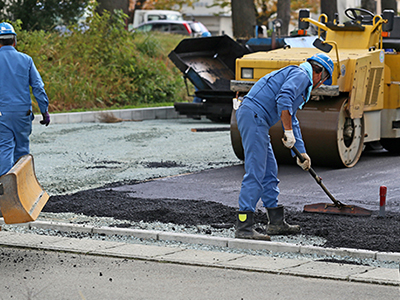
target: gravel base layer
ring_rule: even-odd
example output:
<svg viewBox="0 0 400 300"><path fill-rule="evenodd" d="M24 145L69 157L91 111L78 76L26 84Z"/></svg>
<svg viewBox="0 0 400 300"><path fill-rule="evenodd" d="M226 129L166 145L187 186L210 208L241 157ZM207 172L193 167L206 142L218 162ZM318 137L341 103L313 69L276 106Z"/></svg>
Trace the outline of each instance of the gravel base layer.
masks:
<svg viewBox="0 0 400 300"><path fill-rule="evenodd" d="M34 157L36 174L40 183L50 195L66 194L98 187L111 183L135 180L144 180L163 177L240 164L232 150L230 136L227 124L218 124L205 120L198 121L190 119L175 119L171 120L153 120L138 122L60 124L45 127L35 124L31 138L31 152ZM193 128L211 129L221 129L208 132L191 132Z"/></svg>
<svg viewBox="0 0 400 300"><path fill-rule="evenodd" d="M127 184L135 184L151 179L240 164L231 149L229 133L224 130L228 126L207 121L195 121L188 119L160 120L140 122L126 122L115 124L78 124L54 125L47 128L35 126L31 141L32 154L35 158L36 173L40 183L51 196L38 220L55 221L69 223L177 232L229 237L234 237L235 209L216 202L189 200L153 199L136 198L126 192L116 191L112 188ZM298 224L303 228L301 234L290 236L272 236L273 241L325 247L341 247L371 250L385 252L400 252L400 215L387 213L386 222L375 216L368 218L309 214L288 210L286 218L289 223ZM264 251L222 249L217 247L185 244L171 241L167 242L136 239L132 237L60 232L52 230L34 229L29 230L18 226L4 225L2 230L64 236L149 244L197 249L289 257L308 256L291 253L271 253ZM359 259L348 257L309 257L320 260L372 265L390 268L399 268L399 263ZM259 211L255 215L261 231L266 227L266 214ZM204 133L190 131L193 127L212 128L222 128Z"/></svg>

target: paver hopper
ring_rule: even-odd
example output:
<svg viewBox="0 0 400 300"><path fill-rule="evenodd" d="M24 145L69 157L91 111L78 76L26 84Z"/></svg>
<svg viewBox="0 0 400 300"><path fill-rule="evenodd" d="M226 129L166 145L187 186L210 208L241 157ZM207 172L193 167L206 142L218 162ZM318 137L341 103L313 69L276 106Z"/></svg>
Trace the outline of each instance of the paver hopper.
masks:
<svg viewBox="0 0 400 300"><path fill-rule="evenodd" d="M39 214L50 197L41 187L35 175L33 156L29 154L20 158L8 173L0 177L0 209L6 224L24 223L36 220Z"/></svg>
<svg viewBox="0 0 400 300"><path fill-rule="evenodd" d="M232 99L235 94L230 89L230 80L235 79L235 64L236 58L241 57L250 51L238 43L233 40L227 35L213 37L184 39L179 44L169 55L170 59L184 75L185 80L189 79L198 90L194 93L204 101L200 103L175 103L174 106L179 113L185 115L206 115L210 120L221 121L229 121L232 108Z"/></svg>

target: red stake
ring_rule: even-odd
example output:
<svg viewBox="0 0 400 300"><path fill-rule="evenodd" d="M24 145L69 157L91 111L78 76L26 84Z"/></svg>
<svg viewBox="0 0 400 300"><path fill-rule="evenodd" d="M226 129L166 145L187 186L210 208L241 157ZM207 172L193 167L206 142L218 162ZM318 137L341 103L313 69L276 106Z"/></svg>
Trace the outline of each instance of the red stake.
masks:
<svg viewBox="0 0 400 300"><path fill-rule="evenodd" d="M385 217L385 211L386 199L387 187L385 186L381 186L380 189L380 207L379 216L381 217Z"/></svg>

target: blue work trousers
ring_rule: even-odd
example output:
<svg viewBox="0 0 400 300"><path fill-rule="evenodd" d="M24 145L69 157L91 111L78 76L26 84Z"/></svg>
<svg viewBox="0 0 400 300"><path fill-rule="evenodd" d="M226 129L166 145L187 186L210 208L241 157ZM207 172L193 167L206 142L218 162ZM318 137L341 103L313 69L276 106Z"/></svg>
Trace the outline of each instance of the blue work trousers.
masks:
<svg viewBox="0 0 400 300"><path fill-rule="evenodd" d="M0 119L0 176L6 174L20 157L29 153L29 137L32 131L32 124L33 114L27 111L23 112L17 112L1 112Z"/></svg>
<svg viewBox="0 0 400 300"><path fill-rule="evenodd" d="M239 198L239 211L255 211L258 200L261 198L264 207L272 208L277 206L279 191L278 185L279 181L277 177L278 169L277 164L270 141L269 130L269 126L265 120L259 116L249 107L242 105L236 113L238 128L242 138L242 142L244 150L245 162L245 174L242 183Z"/></svg>

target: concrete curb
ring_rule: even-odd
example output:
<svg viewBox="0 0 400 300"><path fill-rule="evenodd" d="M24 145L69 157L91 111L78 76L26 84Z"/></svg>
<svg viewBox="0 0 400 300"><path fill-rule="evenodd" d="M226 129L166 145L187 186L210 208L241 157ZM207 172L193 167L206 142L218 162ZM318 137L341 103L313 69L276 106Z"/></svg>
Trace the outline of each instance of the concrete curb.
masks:
<svg viewBox="0 0 400 300"><path fill-rule="evenodd" d="M171 233L171 232L109 227L100 227L66 223L62 223L50 221L35 221L30 223L18 224L15 225L30 228L35 228L57 230L63 232L74 232L110 235L132 236L136 238L157 240L162 241L172 241L195 244L199 244L229 248L260 250L266 250L275 253L283 252L327 256L332 256L347 257L363 259L372 259L380 261L387 261L400 262L400 253L390 252L392 253L365 250L361 249L341 248L326 248L314 246L291 244L279 242L249 240L193 234ZM4 225L4 219L0 217L0 225Z"/></svg>
<svg viewBox="0 0 400 300"><path fill-rule="evenodd" d="M85 123L91 123L100 122L99 117L103 114L111 114L115 117L123 120L130 121L155 120L153 119L174 119L186 117L178 114L175 110L173 106L166 106L164 107L145 108L131 109L111 110L82 112L66 113L50 114L51 120L51 124ZM38 124L42 119L42 115L35 115L35 120L34 118L33 124Z"/></svg>
<svg viewBox="0 0 400 300"><path fill-rule="evenodd" d="M399 271L395 269L391 269L316 261L312 259L296 259L250 255L231 253L157 246L85 239L70 238L2 231L0 235L0 245L55 251L62 251L76 253L114 257L183 264L198 266L223 268L249 271L253 271L304 277L357 282L395 286L400 286ZM57 230L69 232L77 232L96 233L108 235L127 235L144 239L167 240L179 241L187 243L197 243L232 248L265 249L274 252L301 252L305 248L309 251L320 251L321 254L332 253L339 255L362 257L380 259L387 257L400 261L400 253L380 254L376 252L348 249L327 249L316 247L309 247L272 242L250 241L190 234L181 234L155 231L88 226L84 225L66 224L56 222L36 221L29 223L17 225L32 228L37 228ZM0 220L1 225L5 223Z"/></svg>

